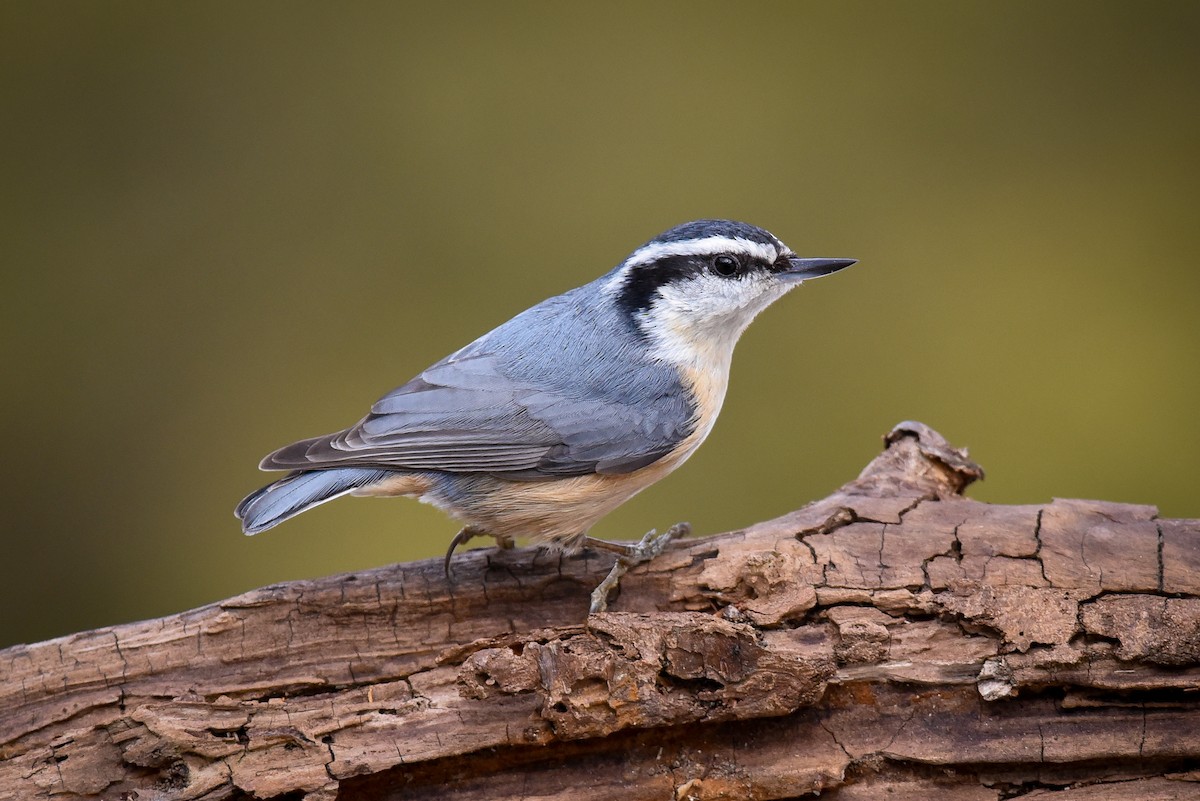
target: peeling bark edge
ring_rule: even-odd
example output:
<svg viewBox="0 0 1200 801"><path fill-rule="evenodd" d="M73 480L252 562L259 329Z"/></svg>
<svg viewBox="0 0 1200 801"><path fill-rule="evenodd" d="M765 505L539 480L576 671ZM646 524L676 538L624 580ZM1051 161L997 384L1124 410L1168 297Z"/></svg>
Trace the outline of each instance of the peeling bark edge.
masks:
<svg viewBox="0 0 1200 801"><path fill-rule="evenodd" d="M611 612L587 617L587 594L610 558L593 552L566 559L531 550L470 552L456 564L457 584L446 585L438 559L268 587L189 612L0 651L0 798L275 799L496 798L790 798L815 791L835 798L1002 798L1046 792L1078 797L1200 797L1200 520L1160 520L1154 507L1067 500L1032 506L991 506L961 497L983 471L930 427L909 420L885 435L885 451L842 489L789 515L716 537L685 541L627 576Z"/></svg>

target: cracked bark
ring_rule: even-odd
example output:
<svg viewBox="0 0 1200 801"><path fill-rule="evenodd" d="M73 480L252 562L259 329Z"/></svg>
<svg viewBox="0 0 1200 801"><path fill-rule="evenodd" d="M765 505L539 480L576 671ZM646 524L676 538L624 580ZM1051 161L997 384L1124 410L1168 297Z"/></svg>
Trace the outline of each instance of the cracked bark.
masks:
<svg viewBox="0 0 1200 801"><path fill-rule="evenodd" d="M1200 795L1200 520L1160 520L1154 507L1071 500L1024 506L993 506L962 497L981 470L926 426L905 422L887 436L887 449L842 489L789 515L716 537L683 541L626 577L609 613L587 616L588 593L610 564L609 555L477 550L457 558L455 585L446 585L439 559L265 588L171 617L88 632L0 652L0 799L471 799L785 799L816 792L835 799L999 799L1016 797L1176 799Z"/></svg>

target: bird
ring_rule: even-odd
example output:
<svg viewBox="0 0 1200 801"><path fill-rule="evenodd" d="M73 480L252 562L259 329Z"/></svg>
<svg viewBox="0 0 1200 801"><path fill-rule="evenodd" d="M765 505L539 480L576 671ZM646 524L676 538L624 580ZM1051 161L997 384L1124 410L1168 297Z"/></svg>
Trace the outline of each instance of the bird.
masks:
<svg viewBox="0 0 1200 801"><path fill-rule="evenodd" d="M617 562L591 596L591 611L605 610L608 596L628 567L658 556L672 539L688 534L688 523L679 523L661 535L651 529L636 546L588 537L594 523L683 464L710 434L726 395L733 349L756 315L806 280L828 275L857 262L846 258L801 258L764 228L733 220L701 219L678 225L645 242L602 277L531 307L438 362L375 402L365 417L349 428L283 446L263 458L259 469L287 474L244 498L234 511L247 535L260 533L306 510L342 496L408 496L436 506L463 524L445 556L447 577L454 549L476 536L491 537L504 549L520 536L568 553L586 546L617 552Z"/></svg>

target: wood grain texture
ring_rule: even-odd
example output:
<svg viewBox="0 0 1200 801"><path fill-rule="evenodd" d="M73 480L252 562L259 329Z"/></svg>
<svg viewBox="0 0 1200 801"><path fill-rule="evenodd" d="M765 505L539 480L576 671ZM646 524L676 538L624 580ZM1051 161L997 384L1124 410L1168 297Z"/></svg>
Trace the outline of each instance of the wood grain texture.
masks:
<svg viewBox="0 0 1200 801"><path fill-rule="evenodd" d="M837 799L1157 798L1200 798L1200 520L1161 520L1153 507L1069 499L1028 506L992 506L962 496L982 471L925 425L904 422L886 437L887 449L839 492L780 518L715 537L684 541L626 576L609 612L587 616L588 594L612 562L609 554L552 555L532 549L474 551L459 557L451 585L436 560L271 586L185 613L0 651L0 799L310 799L788 799L811 793Z"/></svg>

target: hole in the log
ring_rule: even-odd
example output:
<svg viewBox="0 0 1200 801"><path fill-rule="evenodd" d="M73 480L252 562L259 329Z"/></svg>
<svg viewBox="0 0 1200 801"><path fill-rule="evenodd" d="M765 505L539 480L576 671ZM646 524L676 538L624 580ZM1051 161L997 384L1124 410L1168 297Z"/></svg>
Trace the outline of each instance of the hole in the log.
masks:
<svg viewBox="0 0 1200 801"><path fill-rule="evenodd" d="M332 683L298 683L272 689L271 691L247 696L247 700L266 702L275 699L286 699L324 695L335 692L349 685Z"/></svg>
<svg viewBox="0 0 1200 801"><path fill-rule="evenodd" d="M1120 639L1116 636L1105 635L1090 631L1085 631L1072 638L1071 643L1074 644L1080 643L1084 645L1092 645L1101 644L1120 645Z"/></svg>
<svg viewBox="0 0 1200 801"><path fill-rule="evenodd" d="M1169 709L1175 708L1186 709L1193 708L1196 692L1189 688L1131 688L1122 690L1084 689L1071 691L1059 704L1065 708L1095 706L1124 706L1143 710L1148 708Z"/></svg>
<svg viewBox="0 0 1200 801"><path fill-rule="evenodd" d="M1099 792L1095 795L1081 796L1087 798L1113 798L1126 799L1191 797L1183 795L1138 795L1136 788L1140 786L1140 780L1156 781L1164 774L1183 773L1194 769L1194 760L1180 759L1144 759L1131 757L1127 759L1113 758L1075 761L1058 769L1057 774L1044 780L1030 779L1012 782L1008 781L998 782L991 788L999 793L997 801L1007 801L1031 797L1053 798L1065 791L1068 785L1084 785L1090 790ZM1039 768L1030 764L1026 771L1036 773ZM1018 771L1014 763L1013 770Z"/></svg>
<svg viewBox="0 0 1200 801"><path fill-rule="evenodd" d="M676 690L693 694L721 692L724 688L724 684L714 679L705 677L681 678L664 672L659 674L658 679L661 685L670 690Z"/></svg>
<svg viewBox="0 0 1200 801"><path fill-rule="evenodd" d="M161 773L159 778L155 783L155 789L161 791L175 791L185 789L190 781L190 771L185 763L177 760Z"/></svg>
<svg viewBox="0 0 1200 801"><path fill-rule="evenodd" d="M554 704L552 708L555 712L562 713L567 713L567 707L565 703L560 701Z"/></svg>
<svg viewBox="0 0 1200 801"><path fill-rule="evenodd" d="M225 729L210 727L206 730L213 736L222 739L234 739L240 744L245 745L249 743L249 736L246 726L242 726L236 729Z"/></svg>

